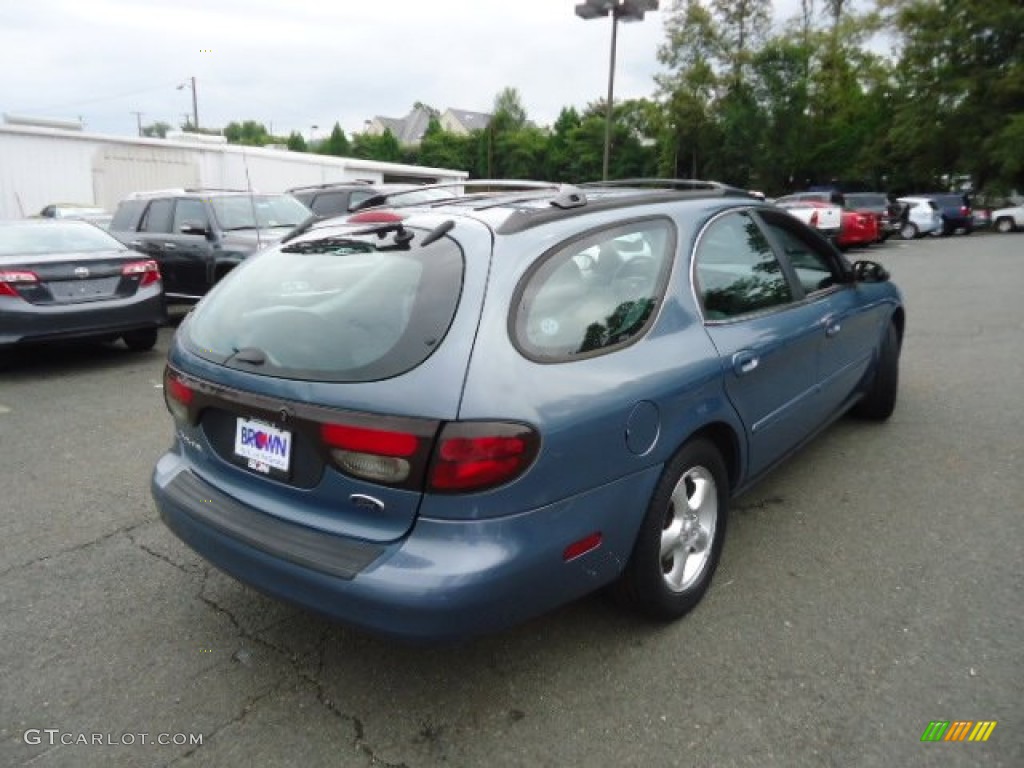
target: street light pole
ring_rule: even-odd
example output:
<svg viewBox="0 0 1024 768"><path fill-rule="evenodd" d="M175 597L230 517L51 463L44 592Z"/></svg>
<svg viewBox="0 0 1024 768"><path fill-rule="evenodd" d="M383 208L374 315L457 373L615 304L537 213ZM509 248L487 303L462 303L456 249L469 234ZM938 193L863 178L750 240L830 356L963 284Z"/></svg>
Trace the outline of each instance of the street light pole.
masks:
<svg viewBox="0 0 1024 768"><path fill-rule="evenodd" d="M197 99L196 76L191 76L188 82L183 83L177 87L178 91L186 87L190 87L192 94L192 99L193 113L192 117L193 123L193 128L195 132L199 132L198 112L197 103Z"/></svg>
<svg viewBox="0 0 1024 768"><path fill-rule="evenodd" d="M658 10L659 0L587 0L575 7L575 14L585 20L611 16L612 22L611 43L609 68L602 170L603 180L608 180L610 153L611 132L613 113L614 79L617 43L617 25L620 20L626 22L641 21L646 12Z"/></svg>
<svg viewBox="0 0 1024 768"><path fill-rule="evenodd" d="M618 15L614 11L610 14L612 19L611 43L608 80L605 127L603 154L602 177L604 181L608 181L609 171L611 129L613 114L613 99L615 67L617 43L617 33Z"/></svg>

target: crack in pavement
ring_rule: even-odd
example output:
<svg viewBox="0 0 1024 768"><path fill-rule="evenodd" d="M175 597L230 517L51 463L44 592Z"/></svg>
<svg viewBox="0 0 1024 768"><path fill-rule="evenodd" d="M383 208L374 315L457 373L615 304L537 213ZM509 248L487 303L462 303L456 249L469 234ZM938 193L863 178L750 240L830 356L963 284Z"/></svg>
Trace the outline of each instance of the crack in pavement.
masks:
<svg viewBox="0 0 1024 768"><path fill-rule="evenodd" d="M762 511L772 506L776 506L785 504L785 499L780 496L771 496L758 501L740 505L734 505L732 508L733 511L741 512L748 511Z"/></svg>
<svg viewBox="0 0 1024 768"><path fill-rule="evenodd" d="M150 548L146 545L137 541L129 532L125 532L132 544L147 554L168 564L187 575L195 575L204 571L203 566L182 564L176 562L172 560L167 556Z"/></svg>
<svg viewBox="0 0 1024 768"><path fill-rule="evenodd" d="M198 599L213 611L227 619L236 631L239 638L257 645L282 659L291 667L292 677L286 677L259 696L251 698L240 713L214 730L211 737L233 724L242 722L255 706L264 699L283 690L290 681L297 681L311 686L319 704L338 719L350 725L354 730L353 746L370 760L370 765L386 768L410 768L404 763L390 763L377 756L372 746L366 742L364 725L359 717L341 711L329 697L322 681L327 645L331 631L329 625L323 629L315 650L316 671L311 673L301 669L301 663L310 654L298 654L260 636L259 632L265 632L292 618L286 617L255 632L248 630L233 612L205 593L212 568L205 568L201 585L197 594ZM204 742L166 765L171 766L194 754L208 743L204 737Z"/></svg>
<svg viewBox="0 0 1024 768"><path fill-rule="evenodd" d="M100 544L121 534L127 534L151 522L151 520L142 520L120 528L99 537L51 554L41 556L25 562L7 568L0 572L0 578L21 569L25 569L50 560L59 558L65 555L81 551L90 547Z"/></svg>

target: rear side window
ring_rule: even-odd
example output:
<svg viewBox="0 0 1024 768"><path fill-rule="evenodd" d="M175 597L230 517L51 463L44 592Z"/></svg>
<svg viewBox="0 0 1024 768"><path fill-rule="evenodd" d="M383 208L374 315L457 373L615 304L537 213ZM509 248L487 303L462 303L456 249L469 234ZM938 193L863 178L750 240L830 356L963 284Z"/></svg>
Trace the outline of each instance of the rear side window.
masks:
<svg viewBox="0 0 1024 768"><path fill-rule="evenodd" d="M349 199L350 193L347 191L322 192L313 200L311 208L315 214L322 216L332 216L347 212L349 207Z"/></svg>
<svg viewBox="0 0 1024 768"><path fill-rule="evenodd" d="M136 231L138 222L145 204L143 200L126 200L119 204L111 221L110 228L113 231Z"/></svg>
<svg viewBox="0 0 1024 768"><path fill-rule="evenodd" d="M464 263L462 249L450 238L442 238L422 248L417 245L427 232L409 228L403 231L416 235L411 242L395 243L393 234L379 238L375 235L310 237L274 247L236 268L228 279L221 282L193 312L187 326L186 342L198 355L231 366L240 350L248 360L263 358L263 363L247 370L283 378L348 382L372 381L393 377L420 365L440 345L454 317L461 292Z"/></svg>
<svg viewBox="0 0 1024 768"><path fill-rule="evenodd" d="M180 233L183 226L186 224L207 228L208 224L206 210L204 204L199 200L183 198L178 200L175 207L172 232L176 233Z"/></svg>
<svg viewBox="0 0 1024 768"><path fill-rule="evenodd" d="M171 233L171 220L173 205L173 200L167 199L159 199L151 201L144 215L139 228L143 231L151 233Z"/></svg>
<svg viewBox="0 0 1024 768"><path fill-rule="evenodd" d="M510 319L510 331L516 347L527 357L542 362L562 362L606 353L630 344L642 335L650 325L665 289L675 247L674 229L666 218L635 222L594 233L561 246L541 258L527 274L517 289Z"/></svg>

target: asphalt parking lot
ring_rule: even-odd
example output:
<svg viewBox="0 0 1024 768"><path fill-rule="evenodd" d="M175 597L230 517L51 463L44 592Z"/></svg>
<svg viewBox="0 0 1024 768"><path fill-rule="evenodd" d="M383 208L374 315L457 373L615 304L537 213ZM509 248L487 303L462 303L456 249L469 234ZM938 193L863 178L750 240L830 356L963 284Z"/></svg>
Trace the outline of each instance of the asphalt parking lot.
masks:
<svg viewBox="0 0 1024 768"><path fill-rule="evenodd" d="M170 443L171 427L159 387L169 328L153 353L135 354L118 347L63 348L27 354L0 377L0 765L65 766L902 766L1024 766L1024 449L1021 387L1024 383L1024 235L980 235L889 243L865 253L885 264L905 293L908 315L898 410L885 426L843 420L736 504L721 566L706 600L682 622L665 626L639 622L594 596L506 633L451 648L410 648L352 632L264 597L209 568L162 527L147 490L152 465ZM997 722L986 743L921 743L922 733L932 720Z"/></svg>

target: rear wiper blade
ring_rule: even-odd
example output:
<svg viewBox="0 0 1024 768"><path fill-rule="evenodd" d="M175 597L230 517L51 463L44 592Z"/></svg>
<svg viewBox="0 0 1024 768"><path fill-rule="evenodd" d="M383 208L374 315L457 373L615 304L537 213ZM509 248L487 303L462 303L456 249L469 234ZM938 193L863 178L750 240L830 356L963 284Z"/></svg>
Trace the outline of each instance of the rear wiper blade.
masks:
<svg viewBox="0 0 1024 768"><path fill-rule="evenodd" d="M261 349L254 347L246 347L241 349L236 349L224 362L226 363L230 360L234 359L238 362L246 363L252 365L261 365L265 364L267 360L266 353Z"/></svg>
<svg viewBox="0 0 1024 768"><path fill-rule="evenodd" d="M348 236L377 235L379 239L391 232L395 232L395 245L407 247L410 242L414 239L415 235L404 227L401 222L384 222L349 233Z"/></svg>

